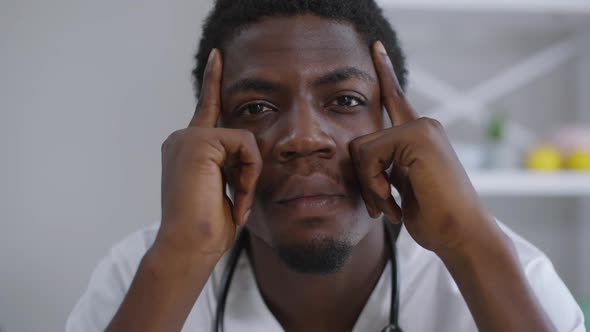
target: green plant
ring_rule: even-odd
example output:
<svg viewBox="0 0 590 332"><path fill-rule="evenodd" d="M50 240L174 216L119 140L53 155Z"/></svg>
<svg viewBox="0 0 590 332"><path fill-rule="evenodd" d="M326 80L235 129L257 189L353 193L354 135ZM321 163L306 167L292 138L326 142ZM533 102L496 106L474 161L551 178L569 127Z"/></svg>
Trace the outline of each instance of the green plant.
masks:
<svg viewBox="0 0 590 332"><path fill-rule="evenodd" d="M487 137L489 141L495 142L499 142L504 139L507 125L508 117L506 113L500 112L495 112L491 114L487 127Z"/></svg>
<svg viewBox="0 0 590 332"><path fill-rule="evenodd" d="M581 305L582 310L585 317L585 321L586 329L589 330L590 330L590 299L587 300L589 301L587 301Z"/></svg>

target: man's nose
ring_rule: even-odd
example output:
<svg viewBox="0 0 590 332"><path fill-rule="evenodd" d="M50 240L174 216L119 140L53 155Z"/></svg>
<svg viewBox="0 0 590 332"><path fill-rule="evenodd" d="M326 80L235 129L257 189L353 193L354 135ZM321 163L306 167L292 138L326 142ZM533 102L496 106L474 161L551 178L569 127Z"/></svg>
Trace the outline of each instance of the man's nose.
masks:
<svg viewBox="0 0 590 332"><path fill-rule="evenodd" d="M336 144L332 137L328 134L326 130L329 125L323 117L320 110L316 110L309 106L299 107L295 107L284 115L281 134L275 145L275 155L280 162L287 162L299 158L311 156L328 159L334 155L336 150Z"/></svg>

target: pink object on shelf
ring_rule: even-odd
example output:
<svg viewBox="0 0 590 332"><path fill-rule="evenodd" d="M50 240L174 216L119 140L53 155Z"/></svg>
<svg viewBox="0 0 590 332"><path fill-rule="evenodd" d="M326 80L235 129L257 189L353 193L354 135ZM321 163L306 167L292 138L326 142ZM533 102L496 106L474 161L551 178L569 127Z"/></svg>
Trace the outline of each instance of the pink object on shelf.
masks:
<svg viewBox="0 0 590 332"><path fill-rule="evenodd" d="M560 152L563 156L567 156L572 152L578 150L590 151L590 126L570 125L572 126L567 126L561 127L553 132L549 139L548 143L554 145Z"/></svg>

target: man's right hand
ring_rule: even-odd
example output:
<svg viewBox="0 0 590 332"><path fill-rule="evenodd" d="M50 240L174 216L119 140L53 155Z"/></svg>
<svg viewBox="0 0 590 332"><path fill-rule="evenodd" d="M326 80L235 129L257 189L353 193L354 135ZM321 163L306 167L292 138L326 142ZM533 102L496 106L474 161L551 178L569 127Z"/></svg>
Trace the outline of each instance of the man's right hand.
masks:
<svg viewBox="0 0 590 332"><path fill-rule="evenodd" d="M173 250L191 254L221 256L231 245L235 237L236 227L245 223L253 203L255 186L262 167L262 160L253 134L246 130L215 128L222 108L220 94L222 71L222 60L219 50L212 49L205 71L201 93L193 118L187 128L173 132L162 144L162 181L161 196L162 220L156 243ZM230 180L235 190L234 207L225 192L226 180ZM224 179L223 168L227 170L226 174L230 179Z"/></svg>
<svg viewBox="0 0 590 332"><path fill-rule="evenodd" d="M244 224L253 202L255 185L262 167L261 157L254 136L249 131L215 128L220 112L220 85L222 73L222 60L218 50L212 50L204 76L202 91L195 113L188 128L177 131L170 135L162 145L162 218L160 228L154 244L144 256L122 303L106 330L110 332L128 331L180 331L190 311L218 261L233 242L237 224ZM224 169L236 192L233 207L225 191L226 180L221 169Z"/></svg>

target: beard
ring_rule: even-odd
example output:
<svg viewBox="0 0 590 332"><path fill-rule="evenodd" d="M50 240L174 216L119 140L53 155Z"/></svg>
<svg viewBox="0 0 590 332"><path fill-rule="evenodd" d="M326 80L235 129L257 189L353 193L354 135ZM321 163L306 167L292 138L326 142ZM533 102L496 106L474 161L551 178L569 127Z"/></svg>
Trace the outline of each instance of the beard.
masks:
<svg viewBox="0 0 590 332"><path fill-rule="evenodd" d="M251 218L254 222L249 225L253 233L269 245L285 266L298 273L321 275L327 275L339 272L350 257L356 244L354 232L337 235L331 234L317 235L302 242L282 241L278 239L273 239L271 226L276 217L268 213L272 211L273 199L276 195L277 190L292 174L291 170L282 169L278 172L274 171L272 176L261 174L257 184L255 201L259 204L253 211ZM297 170L298 174L310 175L316 173L322 174L330 178L345 190L348 198L358 196L358 200L363 200L360 196L360 186L351 163L341 163L337 166L330 167L320 160L315 160L304 165L305 167ZM299 221L300 225L305 224L310 227L322 223L322 218L311 217Z"/></svg>
<svg viewBox="0 0 590 332"><path fill-rule="evenodd" d="M339 272L346 262L352 252L353 246L349 241L335 239L328 237L318 237L305 244L289 245L279 244L275 249L282 262L289 268L299 273L326 275Z"/></svg>

